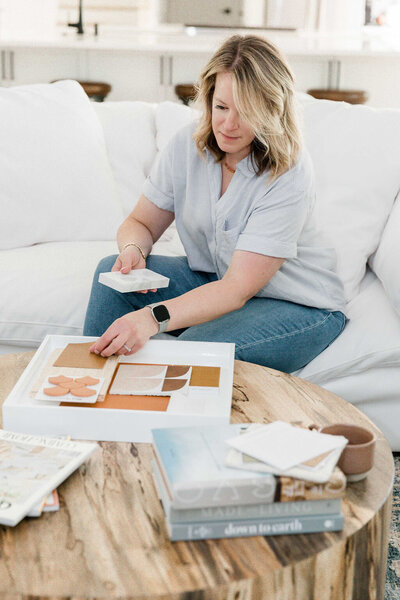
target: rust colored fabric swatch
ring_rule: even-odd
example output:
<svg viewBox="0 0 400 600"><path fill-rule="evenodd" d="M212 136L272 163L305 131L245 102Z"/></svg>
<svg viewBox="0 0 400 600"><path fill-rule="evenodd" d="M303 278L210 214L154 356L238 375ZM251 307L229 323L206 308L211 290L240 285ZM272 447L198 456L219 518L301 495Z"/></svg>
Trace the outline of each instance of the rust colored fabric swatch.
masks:
<svg viewBox="0 0 400 600"><path fill-rule="evenodd" d="M75 404L77 403L64 402L60 403L60 406L77 407L113 409L130 410L138 410L159 411L166 412L170 400L170 396L135 396L113 395L107 394L104 401L97 402L92 404L86 403Z"/></svg>
<svg viewBox="0 0 400 600"><path fill-rule="evenodd" d="M96 394L96 390L83 386L81 387L75 388L70 390L70 391L73 396L80 397L89 397Z"/></svg>
<svg viewBox="0 0 400 600"><path fill-rule="evenodd" d="M59 383L59 386L63 388L65 388L66 391L71 391L71 390L83 387L86 384L80 383L74 380L70 382L63 382Z"/></svg>
<svg viewBox="0 0 400 600"><path fill-rule="evenodd" d="M208 387L219 387L220 377L220 367L194 366L193 365L192 372L189 386Z"/></svg>
<svg viewBox="0 0 400 600"><path fill-rule="evenodd" d="M94 385L98 384L100 380L99 379L88 376L84 376L86 377L75 378L75 381L81 384L82 385Z"/></svg>
<svg viewBox="0 0 400 600"><path fill-rule="evenodd" d="M56 361L53 366L58 367L86 368L97 369L102 369L108 359L92 353L88 350L92 346L93 342L88 342L86 343L72 343L67 345Z"/></svg>
<svg viewBox="0 0 400 600"><path fill-rule="evenodd" d="M67 377L63 375L58 375L60 376L49 377L48 379L49 383L56 385L58 385L62 383L69 383L73 381L73 378L71 377Z"/></svg>
<svg viewBox="0 0 400 600"><path fill-rule="evenodd" d="M58 386L53 386L55 387L48 388L44 388L43 392L47 395L49 396L56 397L65 395L68 391L69 390L65 390L65 388Z"/></svg>

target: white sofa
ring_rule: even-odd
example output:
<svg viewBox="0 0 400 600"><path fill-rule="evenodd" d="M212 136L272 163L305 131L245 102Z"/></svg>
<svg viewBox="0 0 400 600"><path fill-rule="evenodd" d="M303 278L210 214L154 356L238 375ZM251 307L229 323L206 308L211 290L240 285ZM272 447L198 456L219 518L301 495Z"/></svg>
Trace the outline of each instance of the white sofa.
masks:
<svg viewBox="0 0 400 600"><path fill-rule="evenodd" d="M81 335L93 273L100 258L116 252L115 234L118 223L132 208L157 153L177 129L195 116L195 111L167 101L156 105L139 102L90 103L75 82L0 89L0 249L0 353L36 348L47 333ZM317 213L328 244L335 246L338 257L338 271L345 285L350 320L341 336L317 358L296 374L335 392L356 405L380 427L395 450L400 450L400 275L398 267L400 255L400 199L396 197L400 188L400 111L375 109L313 99L299 95L306 144L314 162L317 187ZM154 252L176 255L184 253L175 230L172 226L154 247Z"/></svg>

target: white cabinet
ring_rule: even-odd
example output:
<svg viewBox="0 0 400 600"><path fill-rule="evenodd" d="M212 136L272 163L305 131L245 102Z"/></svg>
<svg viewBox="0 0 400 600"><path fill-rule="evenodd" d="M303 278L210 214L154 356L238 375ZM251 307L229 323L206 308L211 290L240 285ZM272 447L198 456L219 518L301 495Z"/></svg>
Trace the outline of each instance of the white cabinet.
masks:
<svg viewBox="0 0 400 600"><path fill-rule="evenodd" d="M38 48L21 48L15 47L11 48L3 47L0 54L1 58L1 85L5 86L29 84L34 83L46 83L58 79L79 79L81 74L79 55L79 51L76 50L52 48L48 49Z"/></svg>
<svg viewBox="0 0 400 600"><path fill-rule="evenodd" d="M165 100L177 100L174 90L175 85L179 83L194 83L197 79L208 58L207 55L158 53L127 51L100 51L88 50L87 61L87 79L106 81L112 85L112 91L107 98L111 100L139 100L151 102L159 102Z"/></svg>
<svg viewBox="0 0 400 600"><path fill-rule="evenodd" d="M112 100L139 100L151 102L155 102L163 100L165 96L164 78L165 65L160 54L137 51L87 50L87 68L86 79L94 81L103 81L112 84L112 90L107 99Z"/></svg>
<svg viewBox="0 0 400 600"><path fill-rule="evenodd" d="M165 99L173 100L177 100L174 89L177 84L192 84L196 83L203 68L211 55L201 54L188 54L178 54L170 55L165 57L165 63L168 67L168 79L165 79Z"/></svg>
<svg viewBox="0 0 400 600"><path fill-rule="evenodd" d="M366 90L369 96L367 104L373 107L380 108L400 108L400 79L398 75L400 58L360 57L345 57L340 60L340 87L343 89L359 89Z"/></svg>
<svg viewBox="0 0 400 600"><path fill-rule="evenodd" d="M185 47L178 47L182 41L178 37L175 48L171 42L170 47L163 41L157 46L149 43L144 47L95 47L76 44L72 48L68 44L43 47L4 44L0 46L0 86L6 86L48 82L58 79L72 79L109 82L113 87L108 100L139 100L153 102L168 100L178 101L174 91L175 85L181 83L195 83L215 48L206 49L204 45L196 47L197 38L193 38L193 51L185 39ZM292 52L287 57L295 75L297 90L302 91L312 88L322 88L359 89L368 91L370 106L400 108L400 78L395 77L399 67L400 55L381 56L368 54L339 54L334 56L329 54L296 54Z"/></svg>
<svg viewBox="0 0 400 600"><path fill-rule="evenodd" d="M310 57L298 58L291 56L287 58L295 78L295 86L297 91L305 92L309 89L314 88L326 88L328 84L328 59Z"/></svg>
<svg viewBox="0 0 400 600"><path fill-rule="evenodd" d="M13 51L7 48L2 48L0 55L0 74L1 76L0 81L2 86L11 85L14 80L15 66L15 56Z"/></svg>

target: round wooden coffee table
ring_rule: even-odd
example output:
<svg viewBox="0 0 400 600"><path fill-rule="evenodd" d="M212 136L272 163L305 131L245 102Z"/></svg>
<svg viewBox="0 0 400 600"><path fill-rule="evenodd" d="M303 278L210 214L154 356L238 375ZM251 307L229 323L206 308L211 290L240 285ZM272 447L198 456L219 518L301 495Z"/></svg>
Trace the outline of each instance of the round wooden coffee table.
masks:
<svg viewBox="0 0 400 600"><path fill-rule="evenodd" d="M369 419L350 404L317 386L283 373L236 360L232 422L266 422L277 419L324 425L333 422L354 422L373 429L378 437L374 467L365 480L348 486L344 503L345 526L343 532L270 537L258 537L170 543L151 475L151 448L149 444L100 443L102 452L97 453L59 488L61 507L58 513L46 513L38 519L26 519L14 528L0 527L0 596L20 600L24 598L114 598L174 600L272 600L294 599L298 600L383 599L394 468L391 451L382 434ZM34 353L20 353L0 358L0 402L1 404Z"/></svg>

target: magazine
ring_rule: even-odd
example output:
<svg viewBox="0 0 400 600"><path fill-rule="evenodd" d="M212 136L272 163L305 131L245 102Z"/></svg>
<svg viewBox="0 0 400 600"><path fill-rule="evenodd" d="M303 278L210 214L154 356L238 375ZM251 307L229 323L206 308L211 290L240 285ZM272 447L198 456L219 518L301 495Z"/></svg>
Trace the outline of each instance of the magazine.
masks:
<svg viewBox="0 0 400 600"><path fill-rule="evenodd" d="M55 438L16 433L0 430L0 524L13 526L20 522L27 514L62 482L90 456L97 446L97 443L76 442Z"/></svg>

